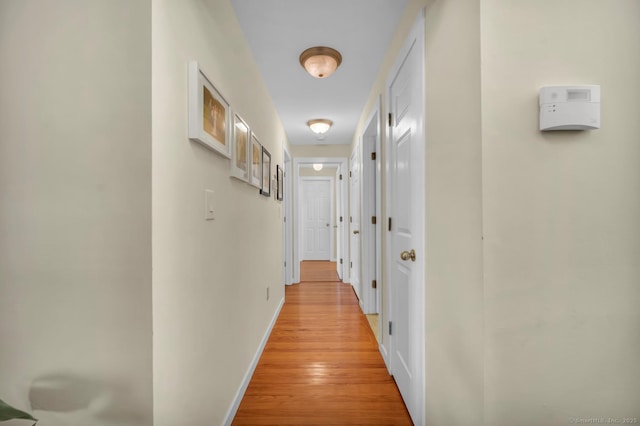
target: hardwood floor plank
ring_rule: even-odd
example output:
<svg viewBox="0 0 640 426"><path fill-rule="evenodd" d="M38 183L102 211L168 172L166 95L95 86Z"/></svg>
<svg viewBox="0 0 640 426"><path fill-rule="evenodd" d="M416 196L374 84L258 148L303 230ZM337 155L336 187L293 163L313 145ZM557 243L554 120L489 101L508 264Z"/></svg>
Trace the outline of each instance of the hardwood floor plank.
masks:
<svg viewBox="0 0 640 426"><path fill-rule="evenodd" d="M350 285L332 279L335 269L335 262L302 262L301 274L307 281L286 288L286 300L233 422L234 425L330 425L367 424L410 425L411 421L393 378L389 375L378 349L378 344L366 318L361 311L356 297Z"/></svg>

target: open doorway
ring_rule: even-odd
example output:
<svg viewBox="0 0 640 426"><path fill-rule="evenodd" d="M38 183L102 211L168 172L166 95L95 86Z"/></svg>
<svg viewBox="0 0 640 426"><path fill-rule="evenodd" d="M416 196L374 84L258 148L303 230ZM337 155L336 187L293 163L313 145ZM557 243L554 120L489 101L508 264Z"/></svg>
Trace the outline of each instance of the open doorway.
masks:
<svg viewBox="0 0 640 426"><path fill-rule="evenodd" d="M324 227L329 229L328 237L333 238L330 259L336 261L336 271L340 279L344 282L349 282L348 269L343 267L349 263L348 252L348 241L345 241L346 235L345 219L347 215L347 204L346 199L347 193L345 176L347 172L347 158L333 158L301 157L293 159L293 179L294 187L292 192L294 196L293 203L294 216L293 227L294 231L293 240L293 282L300 282L300 262L310 255L304 251L310 247L305 247L305 231L309 242L309 229L305 230L305 210L309 207L308 190L305 182L312 182L314 177L319 178L331 178L333 182L334 195L331 210L331 220L323 222ZM320 231L317 229L316 235L321 235ZM319 170L313 169L314 164Z"/></svg>
<svg viewBox="0 0 640 426"><path fill-rule="evenodd" d="M317 165L318 171L311 168L300 168L300 208L301 212L300 219L300 227L301 231L299 235L301 250L301 261L311 260L316 261L322 260L327 261L335 261L336 257L335 242L335 237L337 226L334 206L335 202L335 172L328 168L324 169ZM325 171L327 175L314 175L313 172L320 173Z"/></svg>

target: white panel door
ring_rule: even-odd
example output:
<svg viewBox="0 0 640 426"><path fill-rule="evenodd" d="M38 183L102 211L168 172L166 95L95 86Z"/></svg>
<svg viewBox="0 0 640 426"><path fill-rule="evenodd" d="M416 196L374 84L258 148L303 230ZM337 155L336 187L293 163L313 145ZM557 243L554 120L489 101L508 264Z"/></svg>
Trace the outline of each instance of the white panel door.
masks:
<svg viewBox="0 0 640 426"><path fill-rule="evenodd" d="M332 230L331 218L332 206L332 191L330 179L303 179L302 184L303 220L302 224L303 234L303 260L330 260L331 256Z"/></svg>
<svg viewBox="0 0 640 426"><path fill-rule="evenodd" d="M338 167L335 178L337 183L336 188L336 215L335 213L336 222L334 226L336 230L336 267L338 276L340 280L344 279L343 251L344 247L343 235L345 231L344 224L343 212L346 211L346 207L343 202L343 186L341 181L342 171L341 167Z"/></svg>
<svg viewBox="0 0 640 426"><path fill-rule="evenodd" d="M350 271L351 283L359 300L361 307L363 306L363 297L361 283L361 263L360 265L361 253L360 224L361 207L360 198L360 159L358 154L359 150L359 145L354 151L350 159L350 171L349 178L350 190L349 194L350 200L349 218L350 226Z"/></svg>
<svg viewBox="0 0 640 426"><path fill-rule="evenodd" d="M422 69L423 45L414 29L389 83L389 110L391 114L389 134L389 193L390 197L389 214L391 221L389 262L391 270L391 353L390 362L393 375L414 423L421 424L423 420L424 393L423 389L424 353L424 271L424 163L423 98Z"/></svg>

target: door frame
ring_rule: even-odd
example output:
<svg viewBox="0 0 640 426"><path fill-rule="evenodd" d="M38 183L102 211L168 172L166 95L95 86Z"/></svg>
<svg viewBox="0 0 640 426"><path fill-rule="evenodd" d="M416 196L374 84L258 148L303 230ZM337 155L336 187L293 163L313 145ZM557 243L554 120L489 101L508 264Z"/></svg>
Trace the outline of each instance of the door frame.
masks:
<svg viewBox="0 0 640 426"><path fill-rule="evenodd" d="M329 228L330 226L329 251L329 260L331 261L334 259L333 254L334 241L333 222L333 216L335 213L334 199L336 198L335 193L335 178L332 176L300 176L300 185L298 191L298 199L302 201L304 194L303 188L305 182L324 181L329 181L330 199L330 221ZM304 220L300 220L298 223L298 235L302 242L303 238ZM303 203L299 203L300 215L299 217L303 218L302 213L304 208ZM301 248L300 259L303 260L303 249ZM300 244L302 248L303 244Z"/></svg>
<svg viewBox="0 0 640 426"><path fill-rule="evenodd" d="M424 220L419 238L419 246L422 252L417 254L420 261L416 263L417 282L424 284L416 287L416 294L409 299L414 302L411 307L415 310L412 317L416 326L409 335L414 343L416 362L416 382L412 390L415 401L405 401L407 406L413 405L412 419L415 424L423 424L425 420L426 380L426 368L425 355L426 345L425 328L426 282L425 268L427 255L426 250L426 239L429 231ZM422 98L417 104L418 109L417 114L420 120L416 127L416 138L425 142L418 145L420 149L417 156L421 162L420 167L424 191L418 194L419 199L417 211L412 212L420 217L425 218L426 206L426 190L427 186L425 166L426 165L425 94L425 63L426 53L425 38L426 12L424 7L419 13L400 50L397 55L393 66L385 81L386 112L391 113L390 89L394 78L403 64L406 57L413 45L420 51L417 73L421 76L420 81L421 86L419 94ZM392 186L391 165L391 142L392 138L391 127L387 121L385 135L385 197L386 225L392 211L391 190ZM392 283L393 260L399 253L392 253L392 241L388 233L385 253L386 259L386 283ZM388 321L393 321L394 317L391 286L387 284L384 288L385 305L389 314ZM388 368L393 376L393 366L391 362L391 355L394 348L394 335L388 335L388 327L385 327L389 344L388 353L385 359Z"/></svg>
<svg viewBox="0 0 640 426"><path fill-rule="evenodd" d="M346 177L348 170L348 162L346 157L293 157L293 174L292 179L294 186L292 192L296 197L293 201L293 210L294 214L292 224L294 230L297 230L301 211L301 205L299 196L297 192L301 185L300 168L318 163L326 165L337 166L337 175L343 175L342 179L338 178L336 202L336 215L338 219L338 223L337 253L341 253L343 261L342 266L349 265L348 240L348 234L344 231L345 219L348 215L348 204L346 184L347 180ZM293 283L300 283L300 255L299 232L294 232L293 237ZM349 283L350 280L348 268L343 268L339 273L343 282ZM339 222L339 216L343 216L343 223ZM340 259L338 259L337 269L340 269Z"/></svg>
<svg viewBox="0 0 640 426"><path fill-rule="evenodd" d="M285 146L283 146L283 156L284 166L283 175L284 179L283 184L283 209L282 213L283 227L283 245L284 285L291 285L293 282L293 233L292 194L292 165L291 156Z"/></svg>
<svg viewBox="0 0 640 426"><path fill-rule="evenodd" d="M382 280L382 235L383 219L382 215L381 172L381 158L382 154L381 145L381 120L380 114L381 96L378 100L368 118L360 139L361 153L361 228L367 227L368 232L361 232L362 241L361 266L362 274L361 279L365 288L363 310L365 314L374 313L379 314L379 335L382 336L382 327L383 321L381 308ZM376 202L371 202L364 194L373 194ZM375 290L370 284L372 280L376 280L377 287ZM371 161L370 156L372 152L376 152L376 159ZM371 220L374 215L377 223L373 224Z"/></svg>
<svg viewBox="0 0 640 426"><path fill-rule="evenodd" d="M349 261L350 281L358 299L360 308L364 313L364 301L365 295L364 282L362 276L362 257L363 253L362 240L362 228L363 224L362 220L363 216L362 211L362 157L361 142L359 139L349 158L349 221L347 221L348 229L350 263ZM356 186L358 193L358 202L360 205L360 211L356 223L360 229L358 230L360 236L358 240L360 243L359 247L352 247L353 232L355 231L353 221L354 212L352 203L353 199L352 183L354 178L354 166L355 166L359 184ZM359 272L354 270L352 263L354 258L352 254L354 251L359 253L360 264L355 266L359 268ZM358 282L355 284L355 278L358 278Z"/></svg>

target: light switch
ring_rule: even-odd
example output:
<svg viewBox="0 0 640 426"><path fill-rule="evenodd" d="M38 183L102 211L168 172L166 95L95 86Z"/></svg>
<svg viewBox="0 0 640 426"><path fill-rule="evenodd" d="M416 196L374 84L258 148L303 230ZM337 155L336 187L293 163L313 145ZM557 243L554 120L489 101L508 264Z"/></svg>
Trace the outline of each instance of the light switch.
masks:
<svg viewBox="0 0 640 426"><path fill-rule="evenodd" d="M214 214L214 192L215 191L206 189L205 192L205 219L208 220L213 220L215 219Z"/></svg>

